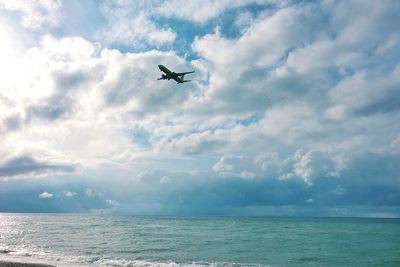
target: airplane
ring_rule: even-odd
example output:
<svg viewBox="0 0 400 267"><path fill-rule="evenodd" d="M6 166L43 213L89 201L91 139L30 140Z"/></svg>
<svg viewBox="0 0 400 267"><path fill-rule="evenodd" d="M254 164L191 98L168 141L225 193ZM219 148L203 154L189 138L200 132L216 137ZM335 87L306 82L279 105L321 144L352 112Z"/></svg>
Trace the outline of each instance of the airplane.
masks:
<svg viewBox="0 0 400 267"><path fill-rule="evenodd" d="M156 79L159 80L168 80L172 79L176 81L178 83L183 83L191 81L192 80L184 80L184 76L187 74L193 73L195 72L194 70L189 72L176 73L171 71L166 67L162 65L158 65L159 69L166 74L162 74L160 78Z"/></svg>

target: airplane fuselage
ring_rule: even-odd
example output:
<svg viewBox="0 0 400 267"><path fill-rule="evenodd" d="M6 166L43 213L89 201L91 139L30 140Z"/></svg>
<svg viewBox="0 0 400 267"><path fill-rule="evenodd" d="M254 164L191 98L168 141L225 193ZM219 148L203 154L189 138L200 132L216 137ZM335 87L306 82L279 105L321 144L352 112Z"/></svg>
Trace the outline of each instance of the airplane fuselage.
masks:
<svg viewBox="0 0 400 267"><path fill-rule="evenodd" d="M161 65L158 65L159 69L164 73L161 78L158 79L166 80L165 79L169 80L172 79L176 81L178 83L183 83L191 81L189 80L184 80L184 76L187 74L195 72L194 71L178 73L173 72L163 65L159 64Z"/></svg>
<svg viewBox="0 0 400 267"><path fill-rule="evenodd" d="M173 72L168 69L168 68L163 65L158 65L159 69L167 75L167 77L171 78L177 82L180 83L184 82L183 81L183 79L178 76Z"/></svg>

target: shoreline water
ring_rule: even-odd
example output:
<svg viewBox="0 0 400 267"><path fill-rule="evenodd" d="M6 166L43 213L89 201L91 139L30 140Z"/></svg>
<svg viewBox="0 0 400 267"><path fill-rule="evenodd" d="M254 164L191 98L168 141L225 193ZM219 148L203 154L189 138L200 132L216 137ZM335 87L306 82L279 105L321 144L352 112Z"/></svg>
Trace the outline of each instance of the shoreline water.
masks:
<svg viewBox="0 0 400 267"><path fill-rule="evenodd" d="M204 266L222 267L255 266L298 267L321 266L399 266L400 260L398 253L400 246L400 219L320 218L199 217L193 218L172 217L132 216L55 215L4 214L0 218L0 266L56 266L60 267L93 266L197 267Z"/></svg>
<svg viewBox="0 0 400 267"><path fill-rule="evenodd" d="M21 262L7 261L1 261L0 259L0 267L56 267L53 265L44 264L34 263Z"/></svg>

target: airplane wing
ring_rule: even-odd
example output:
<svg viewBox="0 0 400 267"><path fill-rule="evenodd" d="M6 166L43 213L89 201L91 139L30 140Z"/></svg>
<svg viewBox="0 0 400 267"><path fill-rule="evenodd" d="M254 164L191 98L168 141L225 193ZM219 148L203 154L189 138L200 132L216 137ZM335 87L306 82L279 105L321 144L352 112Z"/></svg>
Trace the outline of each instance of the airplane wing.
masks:
<svg viewBox="0 0 400 267"><path fill-rule="evenodd" d="M192 73L196 72L194 71L190 71L192 72L186 72L178 73L174 73L178 76L180 76Z"/></svg>

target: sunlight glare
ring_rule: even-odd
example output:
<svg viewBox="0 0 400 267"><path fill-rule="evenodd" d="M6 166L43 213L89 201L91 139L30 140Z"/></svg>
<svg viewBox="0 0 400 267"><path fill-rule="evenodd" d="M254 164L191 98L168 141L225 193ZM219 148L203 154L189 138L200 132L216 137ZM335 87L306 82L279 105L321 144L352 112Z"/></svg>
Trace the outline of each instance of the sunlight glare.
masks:
<svg viewBox="0 0 400 267"><path fill-rule="evenodd" d="M4 25L0 25L0 74L1 72L0 79L0 85L5 86L9 85L13 79L15 75L14 68L16 64L15 63L17 56L17 52L15 40L12 31Z"/></svg>

